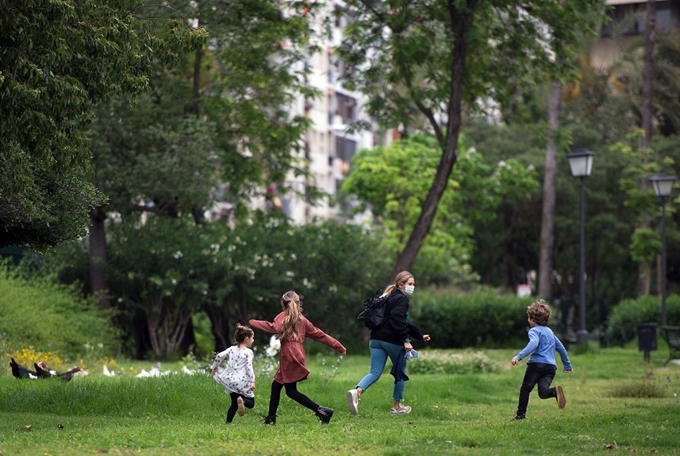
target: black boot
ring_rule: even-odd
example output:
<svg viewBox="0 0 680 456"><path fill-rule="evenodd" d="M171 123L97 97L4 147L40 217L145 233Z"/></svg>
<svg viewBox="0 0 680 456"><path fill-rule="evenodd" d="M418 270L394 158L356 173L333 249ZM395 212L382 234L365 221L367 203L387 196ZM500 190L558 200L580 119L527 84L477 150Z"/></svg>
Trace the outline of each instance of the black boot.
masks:
<svg viewBox="0 0 680 456"><path fill-rule="evenodd" d="M275 415L273 416L266 416L263 424L266 425L275 425L276 423L276 417Z"/></svg>
<svg viewBox="0 0 680 456"><path fill-rule="evenodd" d="M328 424L330 421L334 412L335 411L331 408L320 406L319 407L316 412L316 416L321 420L322 424Z"/></svg>

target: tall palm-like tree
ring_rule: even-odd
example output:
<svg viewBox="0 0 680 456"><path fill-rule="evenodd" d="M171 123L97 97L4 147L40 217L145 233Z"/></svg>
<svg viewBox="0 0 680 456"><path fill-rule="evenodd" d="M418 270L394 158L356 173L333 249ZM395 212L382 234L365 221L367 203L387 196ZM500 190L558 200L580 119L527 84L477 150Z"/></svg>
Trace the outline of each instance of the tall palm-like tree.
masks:
<svg viewBox="0 0 680 456"><path fill-rule="evenodd" d="M667 135L680 133L680 31L667 31L656 35L654 50L652 57L652 69L654 77L652 88L652 123L659 133ZM629 46L609 68L611 87L615 95L619 96L627 101L632 116L640 123L642 118L643 103L644 63L644 40L640 37L632 41Z"/></svg>

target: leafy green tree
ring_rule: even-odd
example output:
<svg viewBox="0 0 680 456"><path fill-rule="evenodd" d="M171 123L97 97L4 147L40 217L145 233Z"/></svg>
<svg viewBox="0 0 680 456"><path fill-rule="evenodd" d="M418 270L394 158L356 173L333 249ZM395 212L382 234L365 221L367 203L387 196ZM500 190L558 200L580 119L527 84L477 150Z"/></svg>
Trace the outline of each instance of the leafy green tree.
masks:
<svg viewBox="0 0 680 456"><path fill-rule="evenodd" d="M498 206L506 199L524 199L536 190L535 175L513 159L500 162L492 166L487 165L479 151L460 145L458 165L449 178L429 234L414 265L414 273L425 282L449 282L468 283L476 278L468 263L474 250L472 225L476 222L489 221L495 217ZM417 221L430 184L436 172L440 154L436 139L417 133L404 140L393 142L389 146L360 150L354 158L352 171L343 183L343 192L356 197L360 203L357 210L364 210L369 207L377 219L382 221L381 229L384 234L383 245L394 257L398 255Z"/></svg>
<svg viewBox="0 0 680 456"><path fill-rule="evenodd" d="M186 74L191 90L191 97L186 99L184 105L190 114L207 117L216 128L213 136L214 152L219 158L224 193L222 199L233 203L238 212L254 195L263 196L267 186L276 185L279 193L290 191L286 177L289 172L301 175L307 174L301 139L310 122L304 115L292 116L289 108L297 99L317 97L318 93L307 84L309 69L305 63L309 56L320 50L313 22L321 6L290 0L237 0L229 2L228 8L221 0L203 0L196 2L174 0L169 3L186 17L194 20L197 25L206 29L210 35L210 43L188 57ZM320 196L317 190L312 188L299 191L303 197Z"/></svg>
<svg viewBox="0 0 680 456"><path fill-rule="evenodd" d="M615 25L610 38L618 39L637 22L645 21L645 34L629 40L627 46L612 64L604 68L590 69L590 73L583 71L579 84L572 89L576 99L566 106L572 120L583 124L598 125L610 143L620 141L635 128L643 127L644 135L639 138L641 147L634 149L640 151L639 160L648 160L653 135L669 135L677 132L680 122L678 115L678 81L680 57L677 31L655 31L653 21L653 2L647 2L647 11L641 10L624 18ZM648 259L639 258L638 293L649 294L651 287L651 265ZM653 232L649 221L643 217L637 220L638 234ZM647 185L646 177L638 182L641 192L645 192Z"/></svg>
<svg viewBox="0 0 680 456"><path fill-rule="evenodd" d="M0 245L25 245L36 248L45 248L85 234L90 209L101 204L106 198L90 182L90 153L84 130L92 118L92 105L118 93L136 93L146 88L151 64L155 59L170 60L177 56L173 49L195 46L206 38L202 30L191 30L180 21L160 21L145 20L140 0L124 0L115 2L77 1L69 0L48 3L32 1L14 2L3 0L0 4L3 13L0 19L0 122L0 226L2 230Z"/></svg>
<svg viewBox="0 0 680 456"><path fill-rule="evenodd" d="M427 0L374 2L366 0L347 1L346 9L353 22L345 29L346 39L338 53L355 71L345 82L349 88L362 91L369 96L368 111L387 126L408 125L415 114L420 113L428 120L441 152L440 163L419 217L402 252L395 263L393 272L407 268L413 263L433 224L439 204L459 154L457 149L464 104L471 107L480 98L491 97L503 105L507 104L512 87L513 75L522 74L531 77L547 71L555 78L572 71L574 47L581 29L593 30L601 2L592 0L562 2L546 1L519 2L466 0L462 1Z"/></svg>
<svg viewBox="0 0 680 456"><path fill-rule="evenodd" d="M304 81L307 72L303 64L306 53L316 49L310 42L313 32L307 17L302 14L284 14L287 3L243 0L231 2L228 9L222 2L208 0L199 2L169 1L164 8L148 1L147 10L160 17L182 16L211 34L209 43L171 63L157 61L150 79L151 89L133 104L128 97L121 97L99 107L95 127L90 131L93 139L95 182L109 197L109 203L93 211L90 231L91 287L93 293L101 293L100 306L108 307L106 267L107 260L105 222L112 211L125 218L135 213L145 212L172 217L192 216L196 223L201 223L205 212L211 209L216 198L234 208L225 217L247 217L246 205L253 197L264 196L266 187L276 186L279 193L286 193L286 173L306 174L306 162L299 159L300 138L309 121L302 116L290 117L287 107L298 96L314 96ZM320 193L309 188L301 192L312 199ZM291 11L301 12L302 5L290 3Z"/></svg>
<svg viewBox="0 0 680 456"><path fill-rule="evenodd" d="M147 347L145 337L154 357L165 358L176 355L188 329L193 313L199 310L203 301L210 292L208 278L216 246L210 232L196 227L191 221L181 218L150 216L143 224L124 223L112 226L108 233L112 238L109 248L109 266L111 281L112 295L122 316L128 333L134 335L138 357L144 356L143 350Z"/></svg>
<svg viewBox="0 0 680 456"><path fill-rule="evenodd" d="M232 230L223 232L216 261L210 272L210 295L204 302L204 308L211 321L216 350L222 350L231 343L231 332L237 323L245 323L251 318L272 319L280 310L280 296L288 290L295 290L304 298L305 314L326 331L346 341L354 339L358 329L355 318L364 300L388 283L389 257L380 247L374 236L368 235L361 227L329 221L297 227L276 214L255 213L251 221L238 222Z"/></svg>
<svg viewBox="0 0 680 456"><path fill-rule="evenodd" d="M613 176L620 176L624 167L623 160L601 142L601 131L581 128L566 124L576 144L592 144L598 153L592 175L585 184L586 271L588 278L587 296L602 303L604 311L624 297L635 296L635 268L628 248L633 227L633 215L624 204L626 196ZM514 290L517 284L529 282L537 269L540 248L538 236L541 224L541 192L533 191L528 199L507 199L496 209L494 218L473 225L475 250L471 258L473 269L479 272L481 282L488 285ZM558 154L558 168L564 170L556 174L556 199L553 290L552 296L567 304L578 294L578 281L571 279L577 276L579 267L579 184L569 173L566 158ZM525 167L535 168L539 180L543 176L545 165L545 131L543 123L531 125L495 126L479 122L467 126L464 132L469 147L475 146L489 166L511 156ZM598 306L589 306L588 323L594 325L599 321Z"/></svg>

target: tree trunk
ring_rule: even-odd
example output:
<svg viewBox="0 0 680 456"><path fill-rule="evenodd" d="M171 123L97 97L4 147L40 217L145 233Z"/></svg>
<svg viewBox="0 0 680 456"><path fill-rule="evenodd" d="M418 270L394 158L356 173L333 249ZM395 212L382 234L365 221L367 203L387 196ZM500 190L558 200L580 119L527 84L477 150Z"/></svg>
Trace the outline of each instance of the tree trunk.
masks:
<svg viewBox="0 0 680 456"><path fill-rule="evenodd" d="M211 322L211 331L215 341L215 348L214 346L215 353L219 353L227 348L231 345L230 341L229 320L223 311L219 306L207 305L205 308Z"/></svg>
<svg viewBox="0 0 680 456"><path fill-rule="evenodd" d="M651 148L653 111L652 98L653 76L653 57L655 37L655 28L656 0L650 0L647 2L645 31L644 54L643 87L642 126L644 133L644 137L641 144L643 149L647 149ZM651 281L651 262L645 260L638 263L638 295L650 295ZM647 217L638 226L642 228L650 228L650 222ZM643 179L640 183L642 190L648 186L647 180Z"/></svg>
<svg viewBox="0 0 680 456"><path fill-rule="evenodd" d="M107 271L107 259L106 226L105 228L106 215L102 208L97 208L90 211L91 223L89 230L89 269L91 293L97 301L98 307L102 309L107 309L111 307L109 296L109 291Z"/></svg>
<svg viewBox="0 0 680 456"><path fill-rule="evenodd" d="M152 347L149 334L147 317L143 314L137 314L131 318L130 325L131 328L130 333L132 334L134 341L134 359L138 360L145 359Z"/></svg>
<svg viewBox="0 0 680 456"><path fill-rule="evenodd" d="M197 341L195 335L195 329L193 324L193 320L190 318L186 326L184 335L179 344L179 353L182 357L186 356L190 353L195 354Z"/></svg>
<svg viewBox="0 0 680 456"><path fill-rule="evenodd" d="M538 296L546 299L552 296L551 286L553 266L554 232L555 205L556 197L557 148L555 142L555 137L560 126L560 119L562 88L560 84L552 83L549 111L549 125L548 129L543 190L543 198L540 241L539 270Z"/></svg>
<svg viewBox="0 0 680 456"><path fill-rule="evenodd" d="M189 112L197 117L199 116L199 109L200 87L201 66L203 53L201 48L196 50L195 55L194 67L193 82L192 97Z"/></svg>
<svg viewBox="0 0 680 456"><path fill-rule="evenodd" d="M396 276L400 271L409 269L415 260L428 234L434 219L438 205L445 190L454 165L457 159L457 147L462 118L461 111L464 75L466 66L468 33L472 25L475 10L477 6L477 1L469 1L467 7L458 9L453 2L449 2L449 13L452 22L458 25L452 53L451 77L446 138L443 147L443 153L434 180L427 197L423 204L419 218L415 225L404 249L398 256L392 272L392 277ZM439 125L432 125L438 131Z"/></svg>

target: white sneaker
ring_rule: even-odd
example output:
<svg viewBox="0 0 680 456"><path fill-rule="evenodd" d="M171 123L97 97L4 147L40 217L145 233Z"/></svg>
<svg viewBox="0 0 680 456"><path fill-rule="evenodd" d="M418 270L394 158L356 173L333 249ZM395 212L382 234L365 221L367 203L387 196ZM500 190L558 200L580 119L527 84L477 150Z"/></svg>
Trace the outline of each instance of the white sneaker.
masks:
<svg viewBox="0 0 680 456"><path fill-rule="evenodd" d="M352 414L356 415L358 412L358 401L359 403L358 391L355 389L351 389L346 392L347 405L348 411Z"/></svg>
<svg viewBox="0 0 680 456"><path fill-rule="evenodd" d="M410 413L412 409L410 406L405 406L400 404L398 408L397 409L393 408L391 408L391 412L390 410L391 415L395 415L406 414Z"/></svg>

